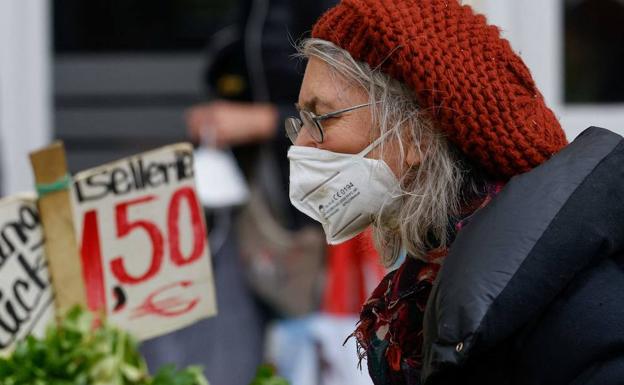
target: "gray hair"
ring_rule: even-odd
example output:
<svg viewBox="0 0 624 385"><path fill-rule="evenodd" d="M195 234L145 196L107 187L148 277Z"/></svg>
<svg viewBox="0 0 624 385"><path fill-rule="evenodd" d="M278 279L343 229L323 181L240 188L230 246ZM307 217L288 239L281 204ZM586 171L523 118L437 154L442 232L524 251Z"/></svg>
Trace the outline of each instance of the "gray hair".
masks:
<svg viewBox="0 0 624 385"><path fill-rule="evenodd" d="M428 111L419 108L414 92L405 85L367 64L354 60L348 52L325 40L311 38L303 40L299 45L299 57L315 57L325 62L335 71L354 84L362 87L370 97L373 124L379 128L381 135L391 129L399 147L400 159L403 165L406 153L405 142L406 137L416 144L422 162L416 167L401 170L400 184L401 188L400 197L382 208L373 224L373 233L376 246L386 267L394 264L403 249L412 257L424 258L429 250L439 247L448 246L450 220L459 215L464 187L469 186L476 191L476 184L471 181L471 173L461 154L452 146L440 130L436 129ZM382 146L381 153L385 153Z"/></svg>

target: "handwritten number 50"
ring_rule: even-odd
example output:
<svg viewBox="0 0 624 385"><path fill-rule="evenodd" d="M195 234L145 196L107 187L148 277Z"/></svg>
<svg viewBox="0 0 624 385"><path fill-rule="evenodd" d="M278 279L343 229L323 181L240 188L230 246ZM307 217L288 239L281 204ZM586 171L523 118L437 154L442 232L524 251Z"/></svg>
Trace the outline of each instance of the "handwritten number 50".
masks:
<svg viewBox="0 0 624 385"><path fill-rule="evenodd" d="M189 187L182 187L174 193L169 204L167 212L167 237L170 257L173 264L181 266L194 262L201 257L206 243L202 224L201 211L196 195L193 189ZM124 261L124 256L118 256L111 260L110 264L112 273L121 283L130 284L137 284L149 280L159 273L163 262L165 238L157 225L146 219L132 221L128 219L128 212L131 207L138 206L154 201L157 197L153 195L147 196L119 203L115 208L116 220L116 238L121 239L136 231L142 231L146 233L150 240L152 251L149 265L143 274L137 275L132 275L127 271ZM180 236L179 223L180 209L183 202L187 204L189 209L193 239L193 247L189 255L185 256L180 247ZM83 248L85 244L90 244L89 239L98 239L99 245L99 230L93 220L90 225L86 225L83 234ZM99 255L84 255L86 250L83 251L83 259L87 259L93 262L102 261L101 250L91 247L90 253L95 253Z"/></svg>

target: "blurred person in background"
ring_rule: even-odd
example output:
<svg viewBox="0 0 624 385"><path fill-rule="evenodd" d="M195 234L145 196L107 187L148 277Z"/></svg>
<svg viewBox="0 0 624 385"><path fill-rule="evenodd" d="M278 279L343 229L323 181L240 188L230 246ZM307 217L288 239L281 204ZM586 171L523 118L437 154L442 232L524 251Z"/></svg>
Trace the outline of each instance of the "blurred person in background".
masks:
<svg viewBox="0 0 624 385"><path fill-rule="evenodd" d="M290 144L286 136L281 122L295 110L292 101L296 97L302 77L303 70L295 66L291 56L295 53L294 41L309 32L316 19L336 1L242 0L240 22L222 31L215 36L209 49L206 77L209 101L189 108L186 115L186 120L189 136L198 143L205 136L211 137L216 146L222 148L233 148L246 176L253 179L258 159L258 154L262 147L269 147L276 160L282 160ZM288 204L288 162L279 161L278 175L282 182L279 186L281 198L286 197L285 202L280 204L283 210L291 210L285 222L288 228L297 228L309 222Z"/></svg>
<svg viewBox="0 0 624 385"><path fill-rule="evenodd" d="M302 42L300 50L308 62L298 100L298 113L285 123L293 145L287 154L290 161L290 199L294 206L322 224L328 244L337 244L353 238L372 225L377 247L388 266L407 254L401 266L386 276L363 308L360 324L355 332L374 384L620 384L624 375L624 302L621 293L624 288L624 139L608 130L591 127L569 145L555 114L547 107L526 66L495 27L458 0L343 0L316 23L311 38Z"/></svg>
<svg viewBox="0 0 624 385"><path fill-rule="evenodd" d="M371 383L357 369L352 351L339 346L356 323L355 315L373 288L365 272L370 269L378 279L384 273L377 261L377 255L364 239L352 242L350 248L329 252L330 270L329 284L325 286L326 248L320 227L289 204L288 195L288 162L286 156L290 144L282 122L297 111L293 103L301 84L303 68L296 66L294 41L307 34L320 15L336 2L330 1L247 0L242 2L239 21L217 33L208 45L205 78L208 101L189 108L185 115L189 137L201 145L198 154L232 151L250 186L250 201L225 213L234 224L222 248L210 240L215 258L215 272L219 302L219 316L192 331L179 333L146 349L146 356L152 365L173 360L171 346L185 346L185 362L195 355L195 361L206 362L206 374L211 381L226 384L242 383L262 357L264 328L267 322L274 320L271 334L268 359L275 363L282 374L294 383L303 385L305 380L312 384ZM208 208L213 233L218 232L222 210ZM319 309L350 316L345 319L335 320L316 315ZM198 180L198 188L204 183L208 189L218 189L216 176ZM215 341L209 342L197 337L198 333L213 333ZM345 281L340 271L351 270L354 278ZM209 358L215 346L220 346L219 358ZM249 286L246 299L241 289L246 282ZM370 267L363 267L354 260L364 260ZM239 368L234 374L231 369L234 361ZM347 358L349 365L341 365ZM197 356L203 351L206 357Z"/></svg>
<svg viewBox="0 0 624 385"><path fill-rule="evenodd" d="M185 116L189 136L197 143L223 149L232 148L247 180L254 186L260 185L271 217L259 218L265 222L294 231L312 223L289 206L287 194L288 163L285 159L289 142L280 122L293 111L292 100L296 97L303 72L294 66L291 56L295 51L292 40L309 30L318 16L329 7L318 1L245 0L240 2L238 15L235 22L214 35L207 46L205 79L208 102L189 108ZM320 271L324 249L320 235L304 242L316 254L304 287L296 287L290 292L283 290L278 300L291 301L284 305L264 301L258 302L256 298L265 299L255 291L256 286L248 287L249 262L255 255L240 258L255 246L272 251L271 239L241 239L239 227L228 223L237 223L241 214L249 214L247 209L236 207L232 209L208 209L211 226L211 250L213 254L219 314L215 318L203 321L184 330L144 343L142 350L152 368L168 362L183 364L195 363L203 365L208 379L213 383L225 385L247 385L264 358L264 336L267 320L284 309L302 312L318 305L313 292ZM227 235L223 241L213 242L212 234L224 227ZM304 305L300 308L289 298L289 294ZM245 234L257 232L257 227L246 229ZM269 300L277 295L273 289L269 294ZM267 286L272 276L260 276L266 280ZM309 294L303 301L298 295ZM263 164L265 169L259 170L258 164ZM279 250L283 255L289 250ZM298 274L291 279L302 278Z"/></svg>
<svg viewBox="0 0 624 385"><path fill-rule="evenodd" d="M236 215L238 238L245 276L269 319L277 321L270 324L266 358L276 365L281 374L295 384L369 384L370 380L357 370L352 349L346 349L339 345L350 333L357 320L356 315L384 271L378 261L378 255L370 245L370 235L365 235L339 247L326 249L320 227L290 204L288 197L288 163L286 155L291 144L284 130L283 120L297 112L294 103L302 80L303 70L292 57L296 54L295 42L308 33L314 23L336 1L244 1L244 28L227 29L218 34L211 45L206 75L209 101L189 108L186 117L189 134L195 141L205 143L208 137L211 146L232 150L251 186L251 201Z"/></svg>

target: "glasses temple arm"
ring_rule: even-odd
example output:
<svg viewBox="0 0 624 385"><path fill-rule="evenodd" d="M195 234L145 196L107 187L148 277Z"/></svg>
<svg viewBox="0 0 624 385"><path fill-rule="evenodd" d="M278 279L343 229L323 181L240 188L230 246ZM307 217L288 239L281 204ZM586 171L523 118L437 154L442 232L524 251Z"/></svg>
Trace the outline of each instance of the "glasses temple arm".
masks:
<svg viewBox="0 0 624 385"><path fill-rule="evenodd" d="M366 103L362 104L343 109L331 112L323 115L315 116L315 120L321 120L329 118L348 112L361 108L366 107L371 105L373 103ZM378 103L380 102L374 102L376 103L374 104Z"/></svg>

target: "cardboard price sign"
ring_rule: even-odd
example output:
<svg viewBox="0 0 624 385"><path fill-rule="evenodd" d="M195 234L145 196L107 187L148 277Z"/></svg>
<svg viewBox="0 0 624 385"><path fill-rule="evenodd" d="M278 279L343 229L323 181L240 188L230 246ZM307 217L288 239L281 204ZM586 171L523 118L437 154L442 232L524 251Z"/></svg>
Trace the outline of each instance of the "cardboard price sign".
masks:
<svg viewBox="0 0 624 385"><path fill-rule="evenodd" d="M53 295L43 248L43 234L34 196L17 196L0 200L0 353L8 353L16 343L32 333L38 336L43 335L46 326L54 317Z"/></svg>
<svg viewBox="0 0 624 385"><path fill-rule="evenodd" d="M135 156L79 173L74 178L72 189L72 201L75 228L80 248L88 305L91 310L105 310L110 321L131 332L141 340L170 332L216 313L213 279L203 212L195 191L192 148L189 144L177 144Z"/></svg>

